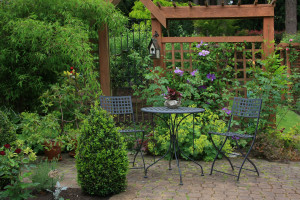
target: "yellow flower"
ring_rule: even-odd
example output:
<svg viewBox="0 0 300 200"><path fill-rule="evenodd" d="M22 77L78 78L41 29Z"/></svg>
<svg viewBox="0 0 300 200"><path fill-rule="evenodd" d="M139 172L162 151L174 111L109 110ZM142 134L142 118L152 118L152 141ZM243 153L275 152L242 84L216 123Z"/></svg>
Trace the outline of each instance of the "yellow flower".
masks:
<svg viewBox="0 0 300 200"><path fill-rule="evenodd" d="M30 161L35 161L37 157L35 153L33 152L29 154L28 157Z"/></svg>
<svg viewBox="0 0 300 200"><path fill-rule="evenodd" d="M31 150L28 146L25 150L24 148L24 153L27 154L34 152L32 150L32 148Z"/></svg>

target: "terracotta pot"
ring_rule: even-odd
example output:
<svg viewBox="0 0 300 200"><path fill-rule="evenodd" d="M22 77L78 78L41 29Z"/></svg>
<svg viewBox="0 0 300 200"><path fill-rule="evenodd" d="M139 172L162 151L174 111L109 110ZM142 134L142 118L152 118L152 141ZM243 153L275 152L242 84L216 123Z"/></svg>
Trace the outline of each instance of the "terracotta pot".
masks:
<svg viewBox="0 0 300 200"><path fill-rule="evenodd" d="M52 161L52 159L58 159L60 161L62 160L61 153L61 142L49 141L45 142L44 143L45 148L44 153L46 158L48 158L48 161Z"/></svg>

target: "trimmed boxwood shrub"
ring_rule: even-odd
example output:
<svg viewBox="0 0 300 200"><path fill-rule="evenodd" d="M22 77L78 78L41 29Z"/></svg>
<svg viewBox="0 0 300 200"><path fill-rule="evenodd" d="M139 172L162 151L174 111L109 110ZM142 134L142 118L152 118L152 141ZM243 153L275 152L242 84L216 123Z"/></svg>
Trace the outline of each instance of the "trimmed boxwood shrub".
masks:
<svg viewBox="0 0 300 200"><path fill-rule="evenodd" d="M128 172L128 159L124 141L115 125L115 124L112 118L106 111L102 110L97 102L92 107L88 116L84 121L78 141L78 146L76 154L76 162L78 178L78 182L84 192L93 195L102 196L106 196L119 193L125 190L127 182L126 181L126 176Z"/></svg>
<svg viewBox="0 0 300 200"><path fill-rule="evenodd" d="M6 113L0 110L0 146L2 146L6 144L10 144L12 142L16 140L16 134L15 129L12 123L9 119Z"/></svg>

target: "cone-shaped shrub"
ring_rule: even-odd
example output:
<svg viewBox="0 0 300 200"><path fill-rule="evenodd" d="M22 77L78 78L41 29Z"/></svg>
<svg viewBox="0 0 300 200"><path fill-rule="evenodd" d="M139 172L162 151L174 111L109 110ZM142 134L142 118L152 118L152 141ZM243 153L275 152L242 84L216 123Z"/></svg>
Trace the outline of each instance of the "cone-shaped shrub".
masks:
<svg viewBox="0 0 300 200"><path fill-rule="evenodd" d="M76 161L78 176L78 181L84 193L100 196L106 196L124 191L126 187L126 177L128 170L128 159L124 141L117 129L111 116L106 111L102 110L97 102L92 108L88 117L84 121L78 141L78 146L76 154Z"/></svg>

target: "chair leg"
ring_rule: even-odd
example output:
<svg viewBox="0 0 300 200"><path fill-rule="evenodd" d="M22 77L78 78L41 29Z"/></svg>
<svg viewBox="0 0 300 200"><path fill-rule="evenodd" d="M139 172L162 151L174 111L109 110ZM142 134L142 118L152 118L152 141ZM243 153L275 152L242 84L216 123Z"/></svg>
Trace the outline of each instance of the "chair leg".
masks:
<svg viewBox="0 0 300 200"><path fill-rule="evenodd" d="M233 171L234 169L234 168L232 164L230 159L222 152L222 148L223 148L228 138L227 135L220 149L216 146L212 138L211 134L209 134L210 138L215 149L219 151L218 152L215 157L213 162L212 165L210 173L211 176L212 174L215 162L219 154L221 153L228 161L229 162L232 169Z"/></svg>
<svg viewBox="0 0 300 200"><path fill-rule="evenodd" d="M238 144L237 140L235 140L236 144L237 148L238 146L238 151L241 153L244 158L244 159L239 171L237 181L239 181L240 174L244 164L247 159L254 168L258 176L259 176L259 172L256 166L248 157L249 154L253 147L255 140L254 138L253 140L249 150L248 151L246 155L244 154L243 153L240 148Z"/></svg>
<svg viewBox="0 0 300 200"><path fill-rule="evenodd" d="M139 153L140 153L142 158L143 163L143 167L145 171L145 163L143 154L141 149L143 144L144 138L144 132L142 132L142 137L141 142L142 143L138 144L138 138L136 137L137 144L137 148L133 161L133 166L131 167L134 167L135 161L138 154ZM135 136L137 136L136 134L135 132Z"/></svg>

